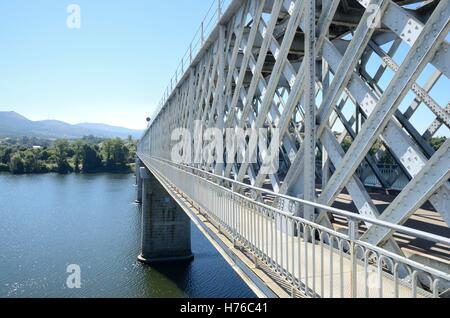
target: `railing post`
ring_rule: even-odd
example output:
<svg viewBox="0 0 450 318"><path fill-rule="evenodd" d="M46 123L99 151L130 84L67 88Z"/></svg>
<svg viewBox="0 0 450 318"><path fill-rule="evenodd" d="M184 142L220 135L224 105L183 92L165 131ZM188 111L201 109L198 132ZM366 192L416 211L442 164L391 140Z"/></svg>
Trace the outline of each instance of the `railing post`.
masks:
<svg viewBox="0 0 450 318"><path fill-rule="evenodd" d="M236 219L237 221L236 210L235 189L235 185L236 184L232 183L232 210L233 228L233 245L236 249L237 245L237 224Z"/></svg>
<svg viewBox="0 0 450 318"><path fill-rule="evenodd" d="M358 224L356 220L352 218L348 219L348 235L350 243L351 261L351 297L356 299L357 295L357 258L356 253L357 253L355 241L358 239Z"/></svg>
<svg viewBox="0 0 450 318"><path fill-rule="evenodd" d="M220 23L220 21L222 14L222 10L221 1L223 0L218 0L218 23Z"/></svg>
<svg viewBox="0 0 450 318"><path fill-rule="evenodd" d="M191 42L189 50L190 54L190 63L192 63L192 44Z"/></svg>

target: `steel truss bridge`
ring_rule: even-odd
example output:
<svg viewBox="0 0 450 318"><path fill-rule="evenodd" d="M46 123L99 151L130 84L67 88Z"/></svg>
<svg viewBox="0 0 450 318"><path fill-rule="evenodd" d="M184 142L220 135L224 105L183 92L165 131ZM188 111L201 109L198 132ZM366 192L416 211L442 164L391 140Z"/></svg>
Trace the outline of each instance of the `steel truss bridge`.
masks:
<svg viewBox="0 0 450 318"><path fill-rule="evenodd" d="M449 88L450 68L449 26L450 0L235 0L226 3L220 0L215 3L182 61L144 135L138 145L139 164L149 171L259 296L280 297L448 297L450 285L450 141L444 138L439 148L434 145L437 136L449 136L450 120ZM248 145L225 150L222 158L215 157L213 162L176 163L171 158L174 142L170 136L176 128L185 128L194 134L195 123L200 121L204 127L224 129L278 128L281 137L278 141L269 134L263 142L268 145L279 141L279 173L269 174L261 167L268 163L269 154L258 150L256 163L240 162L234 159L250 150ZM375 179L376 189L367 185L366 179L369 174ZM382 170L387 162L396 169L392 174ZM404 181L398 190L392 190L400 177ZM182 151L195 149L193 142Z"/></svg>

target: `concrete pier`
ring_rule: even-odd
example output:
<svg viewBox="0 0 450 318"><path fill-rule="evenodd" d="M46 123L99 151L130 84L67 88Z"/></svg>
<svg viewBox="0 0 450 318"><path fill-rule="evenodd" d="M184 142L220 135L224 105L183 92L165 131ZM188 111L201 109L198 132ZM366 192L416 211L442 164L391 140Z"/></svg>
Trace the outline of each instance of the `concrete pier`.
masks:
<svg viewBox="0 0 450 318"><path fill-rule="evenodd" d="M142 166L142 163L140 159L138 158L136 158L135 163L135 170L136 180L137 194L136 198L135 203L140 204L142 203L142 182L140 174L140 170Z"/></svg>
<svg viewBox="0 0 450 318"><path fill-rule="evenodd" d="M141 167L139 173L142 185L142 251L138 258L142 262L148 264L181 261L190 261L194 258L191 249L191 238L190 219L166 191L163 187L147 168Z"/></svg>

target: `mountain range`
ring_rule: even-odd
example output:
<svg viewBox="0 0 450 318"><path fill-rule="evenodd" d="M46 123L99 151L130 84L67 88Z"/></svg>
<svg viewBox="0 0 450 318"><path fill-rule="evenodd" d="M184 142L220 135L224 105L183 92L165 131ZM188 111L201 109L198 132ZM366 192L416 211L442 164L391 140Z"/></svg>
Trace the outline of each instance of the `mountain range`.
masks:
<svg viewBox="0 0 450 318"><path fill-rule="evenodd" d="M33 121L13 111L8 112L0 112L0 137L35 137L47 139L56 139L60 138L77 139L92 135L93 136L103 138L126 138L131 135L134 139L141 138L142 131L102 124L84 123L73 125L61 121L53 120Z"/></svg>

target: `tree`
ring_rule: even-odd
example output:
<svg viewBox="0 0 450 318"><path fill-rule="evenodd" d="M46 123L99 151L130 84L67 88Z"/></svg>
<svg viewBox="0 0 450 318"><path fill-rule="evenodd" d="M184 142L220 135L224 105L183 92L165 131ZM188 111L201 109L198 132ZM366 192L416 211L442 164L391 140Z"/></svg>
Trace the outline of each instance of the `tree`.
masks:
<svg viewBox="0 0 450 318"><path fill-rule="evenodd" d="M353 141L352 141L351 137L347 136L343 141L341 145L345 153L346 152L347 152L351 146Z"/></svg>
<svg viewBox="0 0 450 318"><path fill-rule="evenodd" d="M80 164L83 157L83 147L86 143L85 142L81 140L77 140L72 146L74 154L74 168L75 173L80 173Z"/></svg>
<svg viewBox="0 0 450 318"><path fill-rule="evenodd" d="M128 163L134 163L136 155L137 145L137 141L135 141L131 138L132 139L128 139L126 146L127 146L129 154L128 155Z"/></svg>
<svg viewBox="0 0 450 318"><path fill-rule="evenodd" d="M12 155L14 151L12 147L10 147L2 148L4 147L0 148L0 162L5 164L9 164Z"/></svg>
<svg viewBox="0 0 450 318"><path fill-rule="evenodd" d="M128 145L129 144L133 144L133 137L130 135L128 135L127 140Z"/></svg>
<svg viewBox="0 0 450 318"><path fill-rule="evenodd" d="M101 170L102 168L102 160L97 146L90 145L85 143L82 147L81 159L82 163L82 172L85 173L97 172Z"/></svg>
<svg viewBox="0 0 450 318"><path fill-rule="evenodd" d="M10 172L14 174L23 174L25 170L25 167L24 162L20 154L21 153L16 153L11 157L10 166Z"/></svg>
<svg viewBox="0 0 450 318"><path fill-rule="evenodd" d="M38 171L39 169L37 164L37 160L34 153L30 150L28 150L23 153L24 172L30 174L28 173L40 172Z"/></svg>
<svg viewBox="0 0 450 318"><path fill-rule="evenodd" d="M46 150L48 149L43 149L39 154L38 159L45 161L47 161L48 160L50 156L48 151Z"/></svg>
<svg viewBox="0 0 450 318"><path fill-rule="evenodd" d="M447 138L445 137L436 137L432 138L430 143L432 147L435 151L438 151L442 145L446 142Z"/></svg>
<svg viewBox="0 0 450 318"><path fill-rule="evenodd" d="M61 174L66 174L72 171L72 170L67 160L70 146L69 142L65 139L63 139L55 141L54 146L55 151L57 168L57 172Z"/></svg>
<svg viewBox="0 0 450 318"><path fill-rule="evenodd" d="M6 164L0 162L0 172L9 172L10 170L9 166Z"/></svg>
<svg viewBox="0 0 450 318"><path fill-rule="evenodd" d="M3 139L0 148L0 171L8 170L16 174L25 173L35 173L56 172L64 174L74 171L78 173L80 170L85 173L104 171L106 165L106 171L115 172L124 172L134 160L136 149L136 142L130 138L123 140L118 138L106 140L90 136L80 140L70 142L64 139L52 142L34 138L29 138ZM34 145L40 145L41 148L32 149Z"/></svg>
<svg viewBox="0 0 450 318"><path fill-rule="evenodd" d="M50 172L50 170L48 166L46 165L45 161L39 160L37 162L37 166L36 170L37 169L35 173L46 173Z"/></svg>
<svg viewBox="0 0 450 318"><path fill-rule="evenodd" d="M124 141L119 138L107 140L102 144L102 153L105 160L105 165L107 169L112 171L119 170L126 168L129 160L129 150Z"/></svg>
<svg viewBox="0 0 450 318"><path fill-rule="evenodd" d="M74 172L76 173L80 173L80 161L78 156L75 156L74 165Z"/></svg>

